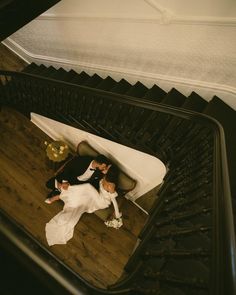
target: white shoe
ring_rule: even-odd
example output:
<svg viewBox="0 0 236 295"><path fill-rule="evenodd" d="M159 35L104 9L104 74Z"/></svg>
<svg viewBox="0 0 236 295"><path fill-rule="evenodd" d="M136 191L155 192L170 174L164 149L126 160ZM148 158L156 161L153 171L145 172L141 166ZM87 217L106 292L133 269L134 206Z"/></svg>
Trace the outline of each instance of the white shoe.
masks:
<svg viewBox="0 0 236 295"><path fill-rule="evenodd" d="M44 202L48 204L51 204L53 202L49 199L51 198L47 198L47 200L46 198Z"/></svg>

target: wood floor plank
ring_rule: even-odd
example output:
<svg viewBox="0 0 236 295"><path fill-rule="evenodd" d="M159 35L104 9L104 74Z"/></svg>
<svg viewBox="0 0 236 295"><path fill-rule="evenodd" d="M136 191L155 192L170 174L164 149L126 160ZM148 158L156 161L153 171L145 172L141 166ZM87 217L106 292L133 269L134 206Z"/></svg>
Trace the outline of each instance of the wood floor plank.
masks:
<svg viewBox="0 0 236 295"><path fill-rule="evenodd" d="M26 68L27 63L21 59L15 54L11 51L5 46L1 43L0 46L0 69L2 70L21 71L25 66Z"/></svg>
<svg viewBox="0 0 236 295"><path fill-rule="evenodd" d="M123 202L122 209L124 220L124 226L118 230L106 227L103 221L94 214L84 214L77 225L76 225L73 238L65 245L55 245L50 248L47 244L45 236L45 224L62 209L63 205L62 200L49 205L43 202L48 192L45 183L49 177L53 176L54 171L47 166L44 141L52 140L25 117L17 112L7 108L3 108L0 113L0 132L1 136L0 153L0 207L29 232L44 246L48 249L75 272L89 282L98 287L105 288L109 285L115 283L123 273L123 269L129 258L136 244L138 234L142 228L147 218L147 216L129 201Z"/></svg>

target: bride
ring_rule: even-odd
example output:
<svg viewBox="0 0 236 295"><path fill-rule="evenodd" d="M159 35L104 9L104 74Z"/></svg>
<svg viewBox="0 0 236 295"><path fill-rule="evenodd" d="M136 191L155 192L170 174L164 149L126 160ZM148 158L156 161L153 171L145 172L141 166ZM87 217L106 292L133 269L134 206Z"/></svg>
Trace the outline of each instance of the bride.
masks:
<svg viewBox="0 0 236 295"><path fill-rule="evenodd" d="M46 200L46 203L50 204L59 199L64 202L64 206L62 210L47 223L45 228L47 241L50 246L57 244L66 244L73 236L74 228L84 212L91 213L97 210L106 208L112 203L114 207L115 213L115 217L118 218L122 215L119 211L116 199L118 195L115 189L116 177L111 173L107 173L104 177L99 184L99 191L96 190L92 185L88 183L76 185L69 185L69 183L63 183L61 189L60 195L54 196Z"/></svg>

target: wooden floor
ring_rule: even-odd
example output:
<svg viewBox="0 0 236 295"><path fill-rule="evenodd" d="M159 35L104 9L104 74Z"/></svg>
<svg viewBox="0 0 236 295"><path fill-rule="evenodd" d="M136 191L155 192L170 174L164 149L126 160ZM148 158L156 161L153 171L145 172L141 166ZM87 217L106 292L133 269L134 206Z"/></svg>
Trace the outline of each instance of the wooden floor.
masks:
<svg viewBox="0 0 236 295"><path fill-rule="evenodd" d="M54 172L47 166L45 158L45 149L44 140L51 141L48 137L29 120L14 110L3 108L0 113L0 130L1 134L0 155L0 204L1 208L22 225L45 246L76 272L90 282L99 287L105 287L110 284L115 283L122 274L124 266L128 260L135 246L137 240L137 236L144 224L147 217L144 213L126 199L122 206L122 210L124 218L124 226L119 230L108 228L104 225L103 221L94 214L84 214L76 227L73 239L69 241L67 245L57 245L50 247L47 244L45 237L45 224L56 214L62 209L63 203L59 202L49 205L43 202L48 192L45 186L45 182Z"/></svg>
<svg viewBox="0 0 236 295"><path fill-rule="evenodd" d="M12 52L5 46L1 43L0 44L0 70L19 71L21 71L25 66L26 68L27 63L25 62Z"/></svg>
<svg viewBox="0 0 236 295"><path fill-rule="evenodd" d="M155 203L156 201L157 203L158 193L159 189L161 188L161 184L157 185L159 186L154 187L154 188L143 195L135 201L138 205L139 206L143 209L148 213L151 211Z"/></svg>

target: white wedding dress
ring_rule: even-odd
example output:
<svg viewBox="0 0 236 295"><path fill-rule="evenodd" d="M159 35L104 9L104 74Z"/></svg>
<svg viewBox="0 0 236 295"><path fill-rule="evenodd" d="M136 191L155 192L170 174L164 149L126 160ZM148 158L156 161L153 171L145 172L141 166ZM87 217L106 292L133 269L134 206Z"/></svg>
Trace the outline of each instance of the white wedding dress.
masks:
<svg viewBox="0 0 236 295"><path fill-rule="evenodd" d="M101 179L100 184L99 193L90 183L69 186L67 190L62 190L60 195L60 199L64 202L64 206L62 211L61 211L48 222L45 229L46 233L46 238L49 246L56 244L66 244L73 236L74 228L84 212L91 213L97 210L107 208L112 202L115 210L115 216L118 218L122 214L120 214L116 200L117 194L116 192L112 193L107 192L103 187Z"/></svg>

